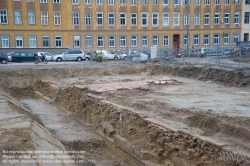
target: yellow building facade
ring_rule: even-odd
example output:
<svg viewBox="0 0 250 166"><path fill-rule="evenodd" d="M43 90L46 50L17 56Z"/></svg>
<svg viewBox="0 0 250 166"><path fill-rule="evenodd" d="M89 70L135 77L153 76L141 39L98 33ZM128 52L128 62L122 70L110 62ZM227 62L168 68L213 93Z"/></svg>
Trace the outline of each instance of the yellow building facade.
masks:
<svg viewBox="0 0 250 166"><path fill-rule="evenodd" d="M1 39L0 44L0 48L64 48L88 50L98 50L102 49L111 50L124 50L127 48L144 49L153 46L157 46L160 48L186 47L187 43L190 47L197 46L233 45L240 40L242 14L241 10L242 6L241 1L231 0L0 0L0 33Z"/></svg>

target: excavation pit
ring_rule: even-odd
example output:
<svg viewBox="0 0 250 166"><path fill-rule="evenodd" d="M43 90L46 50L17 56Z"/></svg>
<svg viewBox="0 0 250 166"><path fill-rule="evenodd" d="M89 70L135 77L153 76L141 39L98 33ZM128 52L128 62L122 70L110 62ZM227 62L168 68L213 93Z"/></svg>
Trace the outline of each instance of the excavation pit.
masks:
<svg viewBox="0 0 250 166"><path fill-rule="evenodd" d="M184 165L249 165L249 130L250 126L249 113L249 103L250 93L243 87L229 87L212 80L200 80L178 77L174 73L183 69L158 69L153 66L142 66L128 67L114 67L103 69L96 68L96 75L82 72L76 73L76 69L66 69L60 78L57 70L49 69L43 71L51 74L42 78L28 78L32 83L26 85L32 86L32 92L19 84L10 83L5 90L14 96L13 91L25 89L25 95L18 95L18 100L33 114L39 119L48 131L54 135L68 149L78 149L88 152L87 159L100 164L105 164L99 161L106 157L108 165ZM118 156L109 160L105 154L107 150L107 154ZM16 75L7 78L14 80L21 76ZM230 153L236 155L238 159L228 157ZM194 68L194 74L203 73ZM92 72L94 67L91 67Z"/></svg>

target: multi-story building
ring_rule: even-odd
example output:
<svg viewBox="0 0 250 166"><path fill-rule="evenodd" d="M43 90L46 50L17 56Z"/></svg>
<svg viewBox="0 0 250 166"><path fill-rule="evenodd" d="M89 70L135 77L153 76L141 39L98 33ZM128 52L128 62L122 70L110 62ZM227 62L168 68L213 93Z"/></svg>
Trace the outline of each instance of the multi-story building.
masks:
<svg viewBox="0 0 250 166"><path fill-rule="evenodd" d="M229 45L235 43L240 40L242 13L242 0L0 0L0 47L5 48L59 48L63 47L74 48L80 48L84 50L106 49L111 50L117 49L122 50L128 48L126 47L141 49L153 46L164 47L184 47L188 44L190 46L199 46Z"/></svg>
<svg viewBox="0 0 250 166"><path fill-rule="evenodd" d="M244 41L250 41L249 35L250 33L250 0L244 0L244 2L242 4L242 16L243 14L242 20L242 24L241 39Z"/></svg>

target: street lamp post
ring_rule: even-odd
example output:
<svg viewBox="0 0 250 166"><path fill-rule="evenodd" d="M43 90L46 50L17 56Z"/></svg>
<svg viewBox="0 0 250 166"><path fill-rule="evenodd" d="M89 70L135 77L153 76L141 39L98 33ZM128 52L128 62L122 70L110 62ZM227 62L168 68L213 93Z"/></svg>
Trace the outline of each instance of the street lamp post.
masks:
<svg viewBox="0 0 250 166"><path fill-rule="evenodd" d="M189 49L189 23L190 19L189 10L190 1L187 5L187 23L186 27L187 35L187 54L186 54L188 57ZM185 65L185 54L184 56L184 67Z"/></svg>

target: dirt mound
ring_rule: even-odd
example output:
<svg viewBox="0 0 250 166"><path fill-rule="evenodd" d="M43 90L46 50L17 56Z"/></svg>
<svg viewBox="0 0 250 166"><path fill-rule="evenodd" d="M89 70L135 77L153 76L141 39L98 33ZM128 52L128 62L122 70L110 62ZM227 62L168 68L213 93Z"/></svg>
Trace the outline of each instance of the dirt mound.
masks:
<svg viewBox="0 0 250 166"><path fill-rule="evenodd" d="M201 80L212 80L218 83L221 83L227 86L245 87L249 87L250 85L250 71L231 71L220 69L209 68L189 67L173 67L155 66L155 68L151 71L150 75L169 75L185 77L198 79Z"/></svg>

